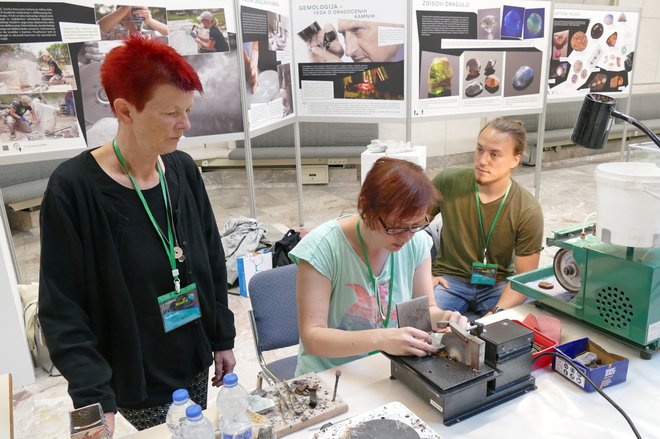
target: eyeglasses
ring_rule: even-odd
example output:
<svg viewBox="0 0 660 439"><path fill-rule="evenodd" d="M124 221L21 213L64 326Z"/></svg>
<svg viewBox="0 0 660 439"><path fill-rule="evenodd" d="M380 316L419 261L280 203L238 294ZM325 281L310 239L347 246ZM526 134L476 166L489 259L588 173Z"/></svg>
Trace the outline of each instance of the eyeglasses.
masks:
<svg viewBox="0 0 660 439"><path fill-rule="evenodd" d="M408 232L411 233L415 233L422 230L430 224L428 217L425 217L425 223L407 227L390 227L386 225L382 218L378 217L379 220L384 229L386 234L391 235L400 235Z"/></svg>

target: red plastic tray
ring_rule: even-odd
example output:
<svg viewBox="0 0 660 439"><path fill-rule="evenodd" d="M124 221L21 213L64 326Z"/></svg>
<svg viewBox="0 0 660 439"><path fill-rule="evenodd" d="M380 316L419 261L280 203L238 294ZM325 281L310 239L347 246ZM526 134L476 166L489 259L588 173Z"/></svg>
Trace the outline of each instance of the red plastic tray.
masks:
<svg viewBox="0 0 660 439"><path fill-rule="evenodd" d="M548 365L552 362L552 355L545 356L538 360L535 359L543 353L551 352L556 345L557 347L557 342L556 342L538 331L534 329L529 327L520 321L516 320L513 320L514 322L531 330L534 332L534 344L543 348L540 351L534 352L532 356L534 361L533 363L532 370L535 370L544 367Z"/></svg>

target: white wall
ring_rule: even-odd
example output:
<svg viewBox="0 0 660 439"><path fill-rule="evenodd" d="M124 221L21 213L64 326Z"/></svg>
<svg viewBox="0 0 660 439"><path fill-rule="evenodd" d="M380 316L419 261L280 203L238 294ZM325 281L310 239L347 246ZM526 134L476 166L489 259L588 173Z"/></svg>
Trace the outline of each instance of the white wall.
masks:
<svg viewBox="0 0 660 439"><path fill-rule="evenodd" d="M15 389L28 384L34 383L35 379L32 360L27 343L24 325L21 301L18 292L17 282L13 260L10 252L4 220L0 214L0 334L1 338L0 345L0 374L11 373L13 386Z"/></svg>

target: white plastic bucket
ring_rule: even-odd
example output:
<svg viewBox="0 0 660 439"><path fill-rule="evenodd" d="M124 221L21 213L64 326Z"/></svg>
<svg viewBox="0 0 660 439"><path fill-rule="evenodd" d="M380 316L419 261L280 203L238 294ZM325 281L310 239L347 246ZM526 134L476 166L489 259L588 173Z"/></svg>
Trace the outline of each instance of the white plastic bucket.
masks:
<svg viewBox="0 0 660 439"><path fill-rule="evenodd" d="M597 185L597 234L603 242L630 247L660 247L660 168L652 163L626 162L600 164L595 171L595 177Z"/></svg>

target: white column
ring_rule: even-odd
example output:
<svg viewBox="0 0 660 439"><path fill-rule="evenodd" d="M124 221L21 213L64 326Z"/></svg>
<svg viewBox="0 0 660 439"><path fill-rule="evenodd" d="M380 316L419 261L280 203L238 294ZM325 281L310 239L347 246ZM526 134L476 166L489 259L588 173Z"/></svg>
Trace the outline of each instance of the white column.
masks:
<svg viewBox="0 0 660 439"><path fill-rule="evenodd" d="M18 388L35 382L34 368L27 342L23 317L21 300L19 295L14 262L10 250L10 246L8 238L10 232L4 218L0 215L0 335L1 339L0 346L0 374L11 373L13 388ZM4 215L4 206L0 204L0 208Z"/></svg>

